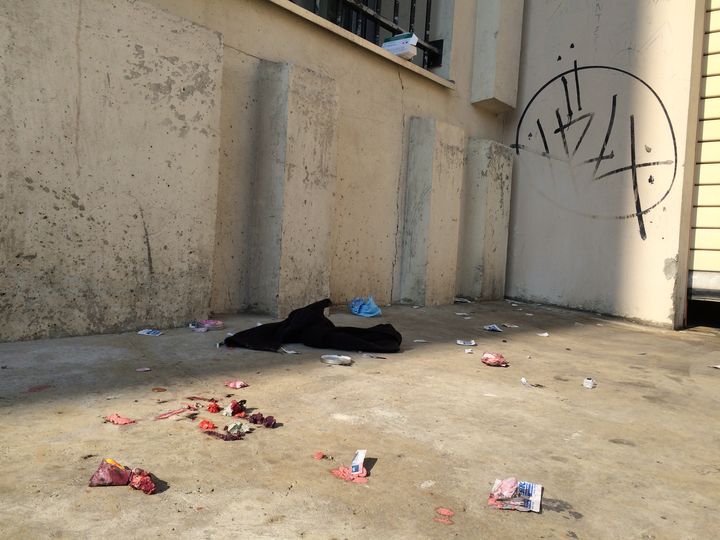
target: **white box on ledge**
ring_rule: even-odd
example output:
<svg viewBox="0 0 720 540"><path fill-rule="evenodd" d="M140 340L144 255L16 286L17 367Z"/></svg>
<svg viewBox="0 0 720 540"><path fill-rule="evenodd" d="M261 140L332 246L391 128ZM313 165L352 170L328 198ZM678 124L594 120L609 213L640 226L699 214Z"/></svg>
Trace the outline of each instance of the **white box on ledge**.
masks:
<svg viewBox="0 0 720 540"><path fill-rule="evenodd" d="M382 45L382 48L393 54L394 54L408 60L412 60L417 54L417 47L418 37L413 33L404 33L385 39Z"/></svg>

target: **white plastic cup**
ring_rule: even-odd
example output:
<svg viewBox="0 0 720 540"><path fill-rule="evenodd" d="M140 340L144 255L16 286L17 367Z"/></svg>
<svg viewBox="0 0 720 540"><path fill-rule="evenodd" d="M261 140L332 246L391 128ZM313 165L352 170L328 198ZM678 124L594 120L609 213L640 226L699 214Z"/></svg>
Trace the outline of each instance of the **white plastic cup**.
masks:
<svg viewBox="0 0 720 540"><path fill-rule="evenodd" d="M590 377L588 377L584 379L583 384L584 387L589 389L593 389L596 385L595 381Z"/></svg>

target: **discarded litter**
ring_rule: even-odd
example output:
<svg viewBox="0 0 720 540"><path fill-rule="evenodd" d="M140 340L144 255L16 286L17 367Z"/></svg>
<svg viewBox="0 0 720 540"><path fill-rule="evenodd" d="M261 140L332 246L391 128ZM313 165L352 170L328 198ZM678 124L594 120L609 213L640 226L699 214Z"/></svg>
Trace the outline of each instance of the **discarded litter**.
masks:
<svg viewBox="0 0 720 540"><path fill-rule="evenodd" d="M153 392L159 393L168 391L166 390L168 389L161 387L154 387L150 390Z"/></svg>
<svg viewBox="0 0 720 540"><path fill-rule="evenodd" d="M351 474L357 474L364 469L363 464L366 456L367 450L363 449L356 451L355 455L351 463Z"/></svg>
<svg viewBox="0 0 720 540"><path fill-rule="evenodd" d="M368 296L367 300L361 297L353 298L349 304L349 308L352 313L359 316L370 317L380 316L382 313L380 308L376 304L372 296Z"/></svg>
<svg viewBox="0 0 720 540"><path fill-rule="evenodd" d="M246 410L245 408L246 400L242 400L238 401L236 400L232 400L229 405L222 410L221 413L222 415L231 417L238 416L242 415L243 417Z"/></svg>
<svg viewBox="0 0 720 540"><path fill-rule="evenodd" d="M367 471L363 468L361 472L355 475L351 471L350 467L342 466L337 468L330 471L334 476L342 480L354 483L361 483L363 484L368 482Z"/></svg>
<svg viewBox="0 0 720 540"><path fill-rule="evenodd" d="M221 433L216 431L208 430L204 432L206 435L226 441L232 441L241 440L245 435L241 433L234 433L225 432Z"/></svg>
<svg viewBox="0 0 720 540"><path fill-rule="evenodd" d="M252 424L263 425L267 428L275 428L277 424L276 420L273 416L269 416L265 417L263 414L258 412L259 413L253 413L247 420Z"/></svg>
<svg viewBox="0 0 720 540"><path fill-rule="evenodd" d="M216 413L220 412L220 408L217 402L210 402L207 407L207 411L211 413Z"/></svg>
<svg viewBox="0 0 720 540"><path fill-rule="evenodd" d="M326 455L322 452L318 451L319 452L315 452L312 457L316 460L320 460L325 459Z"/></svg>
<svg viewBox="0 0 720 540"><path fill-rule="evenodd" d="M147 372L151 371L151 368L147 367L140 367L135 369L136 372Z"/></svg>
<svg viewBox="0 0 720 540"><path fill-rule="evenodd" d="M351 356L339 355L322 355L321 358L323 363L331 365L335 365L350 366L353 362Z"/></svg>
<svg viewBox="0 0 720 540"><path fill-rule="evenodd" d="M474 350L470 348L467 348L464 350L465 354L474 354Z"/></svg>
<svg viewBox="0 0 720 540"><path fill-rule="evenodd" d="M541 333L537 333L538 336L543 337L549 337L550 334L547 332L543 332Z"/></svg>
<svg viewBox="0 0 720 540"><path fill-rule="evenodd" d="M369 353L364 353L363 352L362 357L368 358L379 359L387 359L387 357L381 356L375 354Z"/></svg>
<svg viewBox="0 0 720 540"><path fill-rule="evenodd" d="M482 328L487 331L494 332L503 332L503 330L496 324L489 324L491 325L486 325Z"/></svg>
<svg viewBox="0 0 720 540"><path fill-rule="evenodd" d="M212 422L208 420L202 420L199 424L199 428L203 430L213 430L217 428L217 426Z"/></svg>
<svg viewBox="0 0 720 540"><path fill-rule="evenodd" d="M112 486L122 486L129 485L134 489L142 491L146 494L153 494L156 490L156 486L152 478L150 473L139 468L131 469L120 464L111 458L106 458L101 463L97 470L90 479L89 487Z"/></svg>
<svg viewBox="0 0 720 540"><path fill-rule="evenodd" d="M133 424L137 421L121 416L116 413L104 417L104 421L117 425L124 425Z"/></svg>
<svg viewBox="0 0 720 540"><path fill-rule="evenodd" d="M514 304L511 304L512 307L518 307L518 304L512 303Z"/></svg>
<svg viewBox="0 0 720 540"><path fill-rule="evenodd" d="M249 384L241 380L227 380L229 381L225 381L224 385L231 388L235 389L239 389L244 388L249 386Z"/></svg>
<svg viewBox="0 0 720 540"><path fill-rule="evenodd" d="M473 301L469 299L461 297L455 297L454 299L454 303L473 303Z"/></svg>
<svg viewBox="0 0 720 540"><path fill-rule="evenodd" d="M720 365L710 365L712 366L708 366L708 367L716 369L720 369Z"/></svg>
<svg viewBox="0 0 720 540"><path fill-rule="evenodd" d="M284 347L280 347L280 351L286 354L290 354L293 355L298 354L302 354L299 352L294 350L288 349L287 349Z"/></svg>
<svg viewBox="0 0 720 540"><path fill-rule="evenodd" d="M249 433L252 429L248 424L244 424L240 422L234 422L223 428L229 433L235 435Z"/></svg>
<svg viewBox="0 0 720 540"><path fill-rule="evenodd" d="M535 316L531 313L528 312L524 314L527 316Z"/></svg>
<svg viewBox="0 0 720 540"><path fill-rule="evenodd" d="M498 367L508 367L509 363L505 359L503 355L499 353L487 352L484 352L480 360L485 364L489 366Z"/></svg>
<svg viewBox="0 0 720 540"><path fill-rule="evenodd" d="M186 404L183 408L177 409L163 413L155 417L155 421L156 420L166 419L177 415L182 414L188 411L197 411L197 406L193 406Z"/></svg>
<svg viewBox="0 0 720 540"><path fill-rule="evenodd" d="M163 333L162 331L154 329L143 329L139 331L138 332L139 335L156 336L162 335Z"/></svg>
<svg viewBox="0 0 720 540"><path fill-rule="evenodd" d="M429 343L429 341L424 339L416 339L412 341L415 343Z"/></svg>
<svg viewBox="0 0 720 540"><path fill-rule="evenodd" d="M455 312L455 315L458 316L463 316L461 317L469 316L469 313L461 312Z"/></svg>
<svg viewBox="0 0 720 540"><path fill-rule="evenodd" d="M202 320L191 321L189 324L189 328L193 329L194 331L205 332L209 330L220 330L224 328L224 324L223 321L210 319Z"/></svg>
<svg viewBox="0 0 720 540"><path fill-rule="evenodd" d="M588 377L584 379L583 383L583 387L584 387L588 389L592 389L596 387L597 383L590 377Z"/></svg>
<svg viewBox="0 0 720 540"><path fill-rule="evenodd" d="M448 508L439 507L434 510L438 514L443 517L435 517L433 521L447 525L451 525L455 523L450 518L455 515L454 511Z"/></svg>
<svg viewBox="0 0 720 540"><path fill-rule="evenodd" d="M542 491L543 489L542 485L523 481L518 482L516 478L511 477L503 480L497 479L495 481L488 499L488 505L501 509L510 510L540 512L541 508Z"/></svg>
<svg viewBox="0 0 720 540"><path fill-rule="evenodd" d="M502 326L508 328L519 328L519 326L514 324L507 323L503 323Z"/></svg>
<svg viewBox="0 0 720 540"><path fill-rule="evenodd" d="M466 346L476 346L477 344L475 340L469 340L457 339L456 341L457 345Z"/></svg>
<svg viewBox="0 0 720 540"><path fill-rule="evenodd" d="M539 388L544 388L544 385L538 384L529 383L526 378L522 377L521 379L521 383L526 386L530 387Z"/></svg>

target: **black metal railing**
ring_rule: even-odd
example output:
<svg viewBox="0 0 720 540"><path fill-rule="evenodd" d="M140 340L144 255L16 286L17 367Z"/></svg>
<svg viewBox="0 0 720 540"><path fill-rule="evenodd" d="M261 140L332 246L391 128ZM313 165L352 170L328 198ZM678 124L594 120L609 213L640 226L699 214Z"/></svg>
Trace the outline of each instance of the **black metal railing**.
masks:
<svg viewBox="0 0 720 540"><path fill-rule="evenodd" d="M419 36L417 46L423 53L416 58L415 63L427 69L441 66L443 41L430 39L431 24L433 20L432 0L367 0L291 0L295 3L373 43L380 46L387 37L410 32ZM422 23L418 32L418 22Z"/></svg>

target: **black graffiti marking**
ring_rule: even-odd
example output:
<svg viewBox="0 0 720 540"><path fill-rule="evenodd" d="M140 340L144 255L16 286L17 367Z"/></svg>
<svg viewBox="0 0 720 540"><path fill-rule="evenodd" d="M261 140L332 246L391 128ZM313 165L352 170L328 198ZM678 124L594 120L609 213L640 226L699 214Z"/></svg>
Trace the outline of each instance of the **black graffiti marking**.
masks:
<svg viewBox="0 0 720 540"><path fill-rule="evenodd" d="M569 158L569 153L566 136L565 131L565 126L562 121L559 111L559 109L556 109L556 116L558 124L558 129L554 133L560 133L562 140L565 153Z"/></svg>
<svg viewBox="0 0 720 540"><path fill-rule="evenodd" d="M646 240L647 236L638 187L637 174L637 167L635 147L635 120L634 115L630 115L630 142L631 160L632 182L635 204L641 240Z"/></svg>
<svg viewBox="0 0 720 540"><path fill-rule="evenodd" d="M674 160L666 160L664 161L657 161L640 163L633 166L633 165L621 167L603 174L595 179L598 180L611 176L634 169L663 165L670 165L674 164Z"/></svg>
<svg viewBox="0 0 720 540"><path fill-rule="evenodd" d="M574 75L576 92L576 96L578 111L582 111L580 88L578 72L577 60L575 60L574 63L573 73Z"/></svg>
<svg viewBox="0 0 720 540"><path fill-rule="evenodd" d="M562 80L565 98L568 118L571 119L573 114L572 108L571 107L567 80L564 76L560 79Z"/></svg>
<svg viewBox="0 0 720 540"><path fill-rule="evenodd" d="M617 104L617 94L614 94L612 98L611 112L609 120L608 126L602 147L599 155L597 159L594 171L594 176L597 180L597 173L600 165L603 159L610 159L614 158L614 151L609 158L604 154L612 132L616 110Z"/></svg>
<svg viewBox="0 0 720 540"><path fill-rule="evenodd" d="M543 142L544 148L545 153L548 154L549 153L549 149L547 141L544 130L541 123L539 119L537 119L537 126Z"/></svg>
<svg viewBox="0 0 720 540"><path fill-rule="evenodd" d="M667 189L657 202L645 208L636 205L636 213L614 216L619 219L637 218L648 213L658 206L666 199L673 187L677 174L677 143L673 125L666 107L657 93L650 85L637 76L623 69L611 66L599 65L578 66L575 61L573 67L556 75L540 87L527 103L518 121L515 140L515 144L511 145L519 156L520 150L536 153L518 142L520 130L527 114L535 101L547 88L558 80L562 81L566 97L566 106L571 113L566 76L571 74L575 77L576 85L576 94L579 111L582 104L580 93L579 73L585 70L601 70L619 73L628 76L643 85L652 94L659 104L669 128L672 143L674 159L670 160L641 163L635 163L627 167L623 167L596 177L597 172L602 161L614 159L614 151L605 154L612 132L617 104L617 95L613 96L612 108L606 136L602 150L597 157L585 160L584 164L595 163L594 179L599 180L603 178L630 170L636 173L638 168L660 165L673 165L672 175ZM565 131L567 127L559 117L559 110L555 110L558 120L558 129L556 133L560 133L566 153L570 158ZM546 158L561 159L550 155L549 148L543 154Z"/></svg>
<svg viewBox="0 0 720 540"><path fill-rule="evenodd" d="M572 153L572 157L574 157L581 145L591 125L594 118L594 113L586 113L570 121L562 126L563 131L574 125L574 124L588 118L588 121L575 146ZM559 128L554 131L555 135L559 133L561 128ZM550 150L546 150L547 153Z"/></svg>

